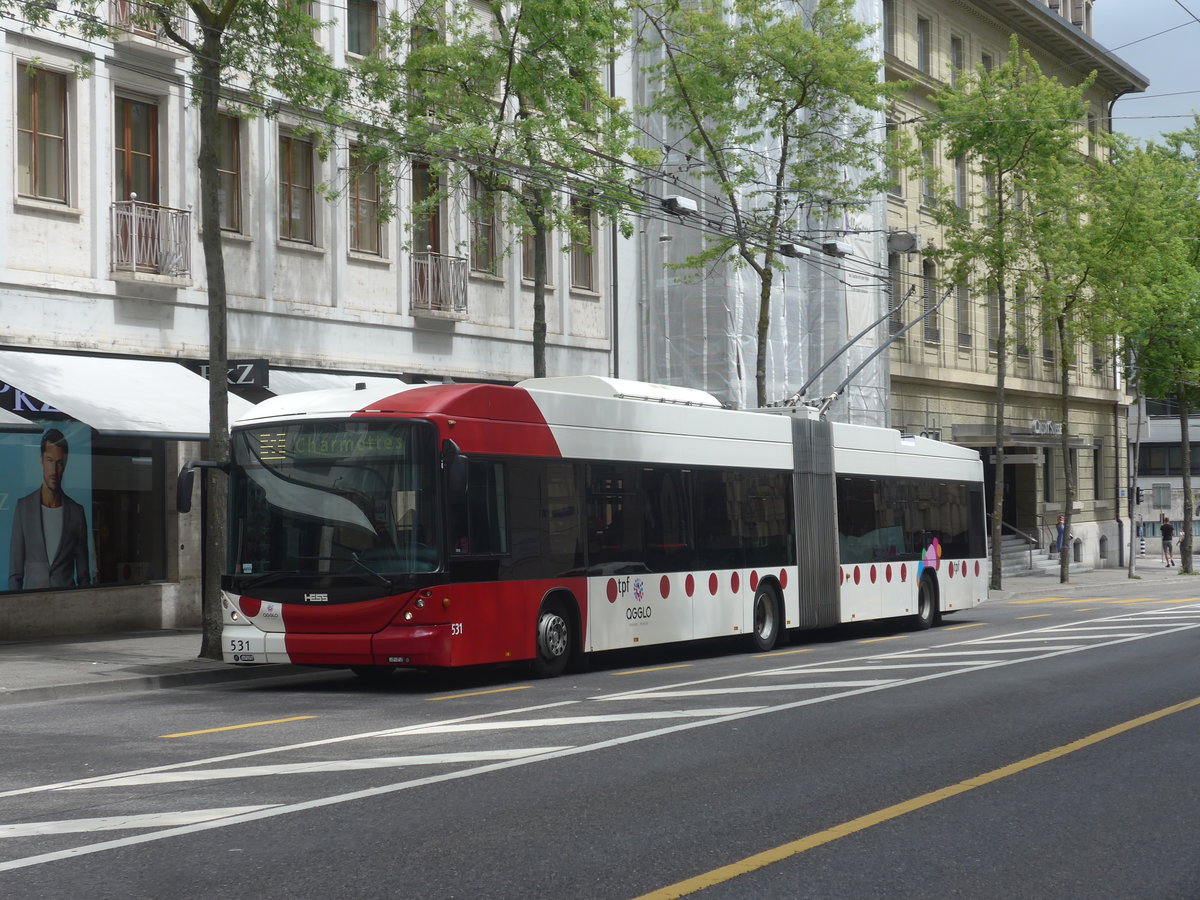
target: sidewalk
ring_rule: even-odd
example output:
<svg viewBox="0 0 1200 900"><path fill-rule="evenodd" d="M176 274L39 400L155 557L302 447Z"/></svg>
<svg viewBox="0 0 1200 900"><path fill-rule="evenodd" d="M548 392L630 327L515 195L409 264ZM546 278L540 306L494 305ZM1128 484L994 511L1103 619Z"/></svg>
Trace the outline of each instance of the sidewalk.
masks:
<svg viewBox="0 0 1200 900"><path fill-rule="evenodd" d="M162 688L304 674L318 671L313 668L280 664L241 667L197 657L202 642L199 630L175 630L0 643L0 705L153 690ZM1004 590L991 592L991 602L1031 597L1103 591L1109 586L1130 584L1125 568L1108 568L1073 574L1070 582L1063 586L1054 575L1015 576L1005 579ZM1136 571L1141 583L1148 585L1178 577L1179 568L1166 568L1159 558L1139 557Z"/></svg>
<svg viewBox="0 0 1200 900"><path fill-rule="evenodd" d="M299 674L316 670L283 664L241 667L197 657L201 644L200 630L173 630L70 637L0 643L0 704L35 702L52 699L68 699L198 684L206 684Z"/></svg>

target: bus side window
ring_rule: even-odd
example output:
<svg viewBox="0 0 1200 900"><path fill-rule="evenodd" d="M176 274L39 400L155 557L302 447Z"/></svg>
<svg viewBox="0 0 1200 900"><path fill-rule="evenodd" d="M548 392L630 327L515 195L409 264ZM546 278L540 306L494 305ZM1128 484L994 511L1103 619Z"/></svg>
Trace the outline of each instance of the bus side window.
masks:
<svg viewBox="0 0 1200 900"><path fill-rule="evenodd" d="M450 501L450 556L502 555L508 553L508 525L505 469L502 463L488 460L470 459L466 491Z"/></svg>

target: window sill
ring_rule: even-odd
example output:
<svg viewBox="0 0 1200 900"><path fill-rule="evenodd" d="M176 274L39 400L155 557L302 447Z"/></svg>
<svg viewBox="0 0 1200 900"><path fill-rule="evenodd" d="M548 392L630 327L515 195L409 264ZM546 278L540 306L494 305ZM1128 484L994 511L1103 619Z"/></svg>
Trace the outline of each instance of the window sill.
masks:
<svg viewBox="0 0 1200 900"><path fill-rule="evenodd" d="M63 203L21 196L15 196L14 201L14 208L18 211L36 213L43 213L58 216L64 218L81 219L83 215L83 210Z"/></svg>
<svg viewBox="0 0 1200 900"><path fill-rule="evenodd" d="M277 249L282 252L291 252L318 257L324 257L327 252L325 248L312 244L288 240L289 239L277 239Z"/></svg>
<svg viewBox="0 0 1200 900"><path fill-rule="evenodd" d="M375 254L364 251L356 250L351 249L347 251L347 259L352 262L382 268L390 268L393 260L380 254Z"/></svg>
<svg viewBox="0 0 1200 900"><path fill-rule="evenodd" d="M502 284L506 281L503 276L497 273L484 270L471 269L468 276L473 280L483 281L498 284Z"/></svg>

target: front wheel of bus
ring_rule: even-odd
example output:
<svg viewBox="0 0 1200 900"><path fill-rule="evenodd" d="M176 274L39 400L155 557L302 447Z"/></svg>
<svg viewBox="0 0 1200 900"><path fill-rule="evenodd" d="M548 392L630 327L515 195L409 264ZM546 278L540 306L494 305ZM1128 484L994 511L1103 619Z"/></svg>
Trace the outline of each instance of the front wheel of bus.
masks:
<svg viewBox="0 0 1200 900"><path fill-rule="evenodd" d="M571 646L571 626L567 613L560 603L555 602L544 606L539 615L536 630L536 654L533 661L533 670L537 677L555 677L563 672L570 656Z"/></svg>
<svg viewBox="0 0 1200 900"><path fill-rule="evenodd" d="M753 629L752 636L754 648L758 651L768 651L774 648L779 637L780 625L779 606L774 592L768 586L760 586L755 595L753 610Z"/></svg>

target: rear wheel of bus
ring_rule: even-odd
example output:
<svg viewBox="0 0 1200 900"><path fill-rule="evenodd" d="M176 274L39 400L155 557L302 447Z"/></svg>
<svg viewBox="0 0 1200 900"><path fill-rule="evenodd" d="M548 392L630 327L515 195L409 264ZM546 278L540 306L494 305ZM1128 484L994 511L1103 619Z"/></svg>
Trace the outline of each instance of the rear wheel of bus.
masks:
<svg viewBox="0 0 1200 900"><path fill-rule="evenodd" d="M781 627L780 605L776 592L767 584L760 584L754 596L752 641L754 649L758 651L768 651L774 648L779 638Z"/></svg>
<svg viewBox="0 0 1200 900"><path fill-rule="evenodd" d="M936 584L932 575L925 573L919 581L917 611L911 618L911 626L918 631L928 629L934 625L938 619L938 605Z"/></svg>

